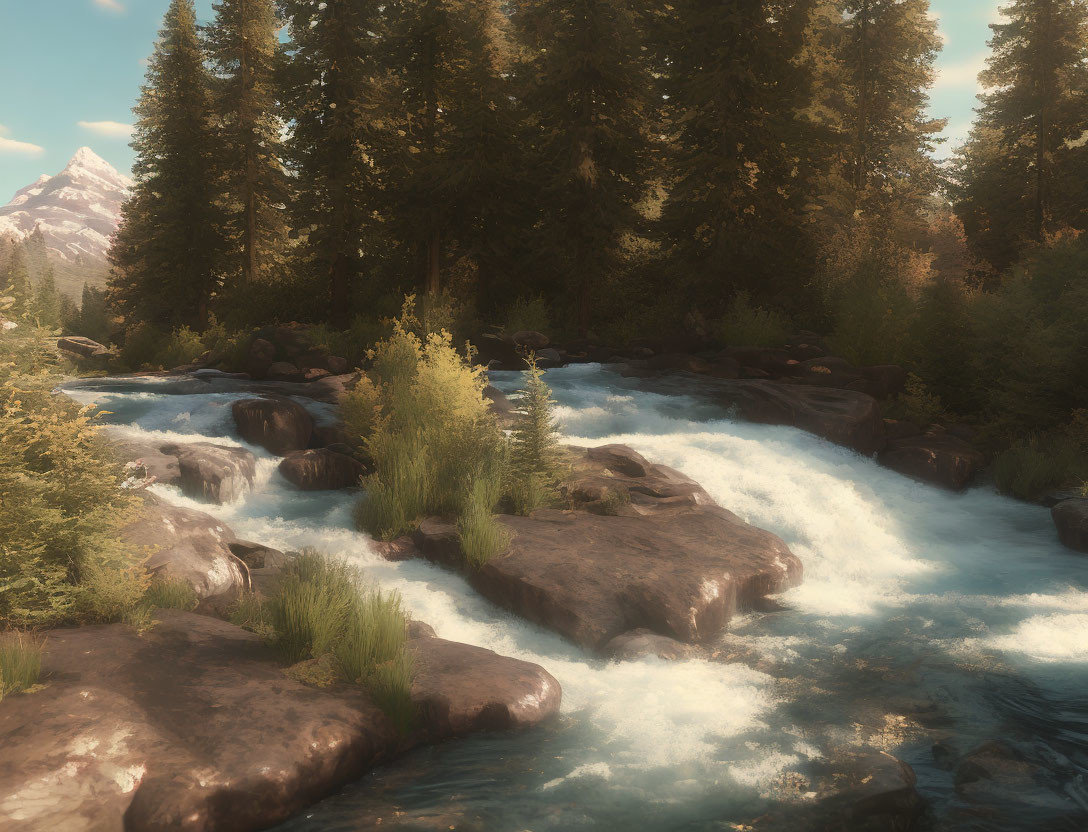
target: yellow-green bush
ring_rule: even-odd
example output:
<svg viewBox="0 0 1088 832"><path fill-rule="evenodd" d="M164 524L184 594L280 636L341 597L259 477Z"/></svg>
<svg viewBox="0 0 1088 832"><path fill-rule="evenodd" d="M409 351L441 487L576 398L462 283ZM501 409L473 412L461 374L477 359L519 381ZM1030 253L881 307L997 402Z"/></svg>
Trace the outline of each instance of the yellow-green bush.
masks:
<svg viewBox="0 0 1088 832"><path fill-rule="evenodd" d="M365 390L351 400L349 420L357 429L370 432L361 437L376 469L365 482L367 492L357 512L357 522L372 534L388 540L403 533L428 514L459 516L467 503L476 479L498 469L504 454L505 440L483 394L487 382L482 370L474 366L454 348L448 331L426 333L414 313L414 299L409 298L389 338L379 343L371 353L372 367L368 375L374 391Z"/></svg>
<svg viewBox="0 0 1088 832"><path fill-rule="evenodd" d="M55 356L42 333L0 333L0 422L0 623L18 626L43 626L80 618L109 619L119 616L126 597L140 597L146 589L141 553L119 541L118 531L135 509L133 498L119 489L124 475L103 441L91 408L81 408L64 396L52 392L59 379L54 368Z"/></svg>

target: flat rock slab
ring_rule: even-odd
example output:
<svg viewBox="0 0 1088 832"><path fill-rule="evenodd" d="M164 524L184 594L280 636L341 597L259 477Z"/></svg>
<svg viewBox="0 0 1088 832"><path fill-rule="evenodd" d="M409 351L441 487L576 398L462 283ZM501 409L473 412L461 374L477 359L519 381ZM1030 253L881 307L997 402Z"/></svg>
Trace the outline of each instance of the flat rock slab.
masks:
<svg viewBox="0 0 1088 832"><path fill-rule="evenodd" d="M176 830L247 832L271 827L366 772L372 766L414 745L480 729L533 725L557 712L562 694L556 681L535 665L430 637L409 642L418 655L413 697L423 714L445 715L410 737L399 737L385 715L357 688L348 685L316 690L286 676L272 653L254 635L216 619L175 611L160 611L158 626L141 636L122 624L50 632L44 655L46 689L5 699L0 705L0 828L12 832L143 832Z"/></svg>
<svg viewBox="0 0 1088 832"><path fill-rule="evenodd" d="M1073 498L1058 502L1051 510L1053 520L1061 541L1065 546L1076 551L1088 553L1088 498Z"/></svg>
<svg viewBox="0 0 1088 832"><path fill-rule="evenodd" d="M878 454L878 463L916 479L953 490L961 490L967 486L985 463L985 456L965 440L948 433L930 433L922 435L890 440L886 448Z"/></svg>
<svg viewBox="0 0 1088 832"><path fill-rule="evenodd" d="M764 424L792 426L868 455L878 452L885 446L886 440L879 404L873 397L859 391L808 386L801 384L752 379L733 380L708 377L680 371L643 379L639 382L642 389L665 394L686 395L720 406L724 411L744 420Z"/></svg>

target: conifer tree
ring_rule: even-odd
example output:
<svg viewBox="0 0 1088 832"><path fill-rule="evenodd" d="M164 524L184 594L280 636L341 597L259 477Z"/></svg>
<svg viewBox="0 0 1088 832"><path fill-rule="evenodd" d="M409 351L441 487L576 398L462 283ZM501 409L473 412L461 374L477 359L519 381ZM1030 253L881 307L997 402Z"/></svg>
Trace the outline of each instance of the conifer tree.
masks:
<svg viewBox="0 0 1088 832"><path fill-rule="evenodd" d="M789 274L796 284L805 242L800 230L808 197L804 147L811 141L808 125L798 116L808 94L807 75L797 58L802 46L809 3L783 5L756 0L725 4L708 0L679 0L662 26L668 57L665 87L669 103L668 129L673 133L668 155L671 179L660 223L682 273L697 281L692 290L701 301L725 299L735 291L753 291L762 295L786 288L780 279ZM791 246L779 245L787 237Z"/></svg>
<svg viewBox="0 0 1088 832"><path fill-rule="evenodd" d="M520 6L513 18L525 53L519 71L523 101L528 117L526 139L537 179L531 186L541 211L539 224L550 245L560 250L557 268L566 278L567 306L578 329L585 333L590 324L594 293L618 263L623 235L643 222L636 206L646 194L651 145L649 134L656 120L651 101L653 82L642 59L641 37L635 16L627 0L542 0Z"/></svg>
<svg viewBox="0 0 1088 832"><path fill-rule="evenodd" d="M54 274L52 268L47 268L39 277L32 305L32 316L37 319L39 325L48 328L56 328L60 326L62 318L62 300L56 286Z"/></svg>
<svg viewBox="0 0 1088 832"><path fill-rule="evenodd" d="M292 206L295 226L301 236L299 267L306 270L314 282L321 304L332 323L344 328L350 322L354 300L369 287L363 285L377 237L375 205L378 183L374 162L375 146L387 128L381 121L383 80L376 58L384 25L383 4L375 0L326 0L320 4L304 0L283 0L282 9L290 25L289 64L286 73L286 116L293 123L288 152L297 176Z"/></svg>
<svg viewBox="0 0 1088 832"><path fill-rule="evenodd" d="M560 454L557 424L553 414L552 392L544 380L544 371L538 366L535 355L531 353L526 357L525 387L519 393L517 420L510 439L509 491L517 513L525 515L545 504L549 497L555 494L560 471Z"/></svg>
<svg viewBox="0 0 1088 832"><path fill-rule="evenodd" d="M241 283L243 297L254 285L273 276L281 265L287 233L286 205L289 200L281 136L283 122L278 113L277 71L279 64L278 19L274 0L221 0L213 5L216 15L215 23L205 29L206 48L215 77L213 87L218 138L217 167L220 172L225 229L224 276L228 284Z"/></svg>
<svg viewBox="0 0 1088 832"><path fill-rule="evenodd" d="M1084 208L1088 191L1083 174L1088 170L1088 147L1080 141L1088 127L1088 3L1083 0L1015 0L1002 9L1007 22L992 24L991 56L980 80L990 91L981 96L982 107L968 143L959 155L957 170L957 208L972 239L993 265L1002 270L1015 261L1025 241L1041 242L1047 234L1065 226L1088 228L1088 210Z"/></svg>
<svg viewBox="0 0 1088 832"><path fill-rule="evenodd" d="M514 113L504 76L509 64L505 16L496 0L403 0L393 8L388 56L396 74L403 137L385 161L386 195L397 238L407 240L414 250L426 252L424 287L429 296L440 292L442 265L454 243L471 256L504 234L504 216L517 175Z"/></svg>
<svg viewBox="0 0 1088 832"><path fill-rule="evenodd" d="M22 246L17 240L11 240L10 251L2 283L5 295L13 298L11 313L17 315L27 314L30 310L33 297L33 292Z"/></svg>
<svg viewBox="0 0 1088 832"><path fill-rule="evenodd" d="M216 264L220 247L221 216L214 202L217 194L209 85L199 41L193 0L171 0L149 67L146 82L136 109L134 189L123 210L122 220L111 253L110 303L126 316L169 326L190 325L202 330L207 324L210 302L217 288Z"/></svg>

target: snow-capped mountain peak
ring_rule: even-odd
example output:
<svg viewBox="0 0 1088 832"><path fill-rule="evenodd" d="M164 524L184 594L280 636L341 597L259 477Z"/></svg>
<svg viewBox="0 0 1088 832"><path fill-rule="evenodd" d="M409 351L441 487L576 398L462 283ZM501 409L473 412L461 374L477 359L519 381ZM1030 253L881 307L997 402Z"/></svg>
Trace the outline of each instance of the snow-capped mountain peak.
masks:
<svg viewBox="0 0 1088 832"><path fill-rule="evenodd" d="M0 209L0 234L22 238L39 228L51 255L74 264L104 265L112 236L120 219L121 207L132 185L132 180L119 172L88 147L82 147L73 156L61 172L52 177L44 175L35 182L19 190L7 205Z"/></svg>

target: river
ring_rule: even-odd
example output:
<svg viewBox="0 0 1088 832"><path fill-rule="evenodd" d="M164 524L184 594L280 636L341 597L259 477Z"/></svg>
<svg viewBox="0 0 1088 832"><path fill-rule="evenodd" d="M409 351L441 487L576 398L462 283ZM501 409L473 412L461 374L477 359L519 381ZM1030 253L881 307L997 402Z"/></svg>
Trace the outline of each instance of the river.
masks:
<svg viewBox="0 0 1088 832"><path fill-rule="evenodd" d="M480 599L458 575L424 562L387 563L375 555L370 539L351 528L352 494L298 492L277 474L276 459L257 446L258 480L252 493L235 505L211 506L190 501L171 487L153 487L167 499L209 512L229 524L238 536L286 550L311 545L352 560L383 588L399 590L413 616L432 624L440 635L539 663L559 679L564 691L562 717L550 726L519 734L479 736L420 750L364 778L281 826L283 832L369 830L395 809L434 828L505 832L578 830L732 830L784 800L806 800L805 764L852 749L882 749L911 764L929 809L922 828L949 830L1084 830L1088 817L1088 559L1060 546L1046 509L1003 498L986 485L956 495L907 479L855 453L796 430L737 422L684 396L657 396L595 364L548 371L565 439L581 446L621 442L696 479L724 507L783 538L804 563L805 582L777 598L782 609L738 617L705 659L669 663L655 659L621 663L604 661ZM65 387L78 402L98 404L112 430L149 439L243 444L235 434L229 404L249 394L222 380L206 394L158 377L84 380ZM1002 786L957 792L950 759L992 739L1003 739L1022 757L1023 776ZM495 372L492 383L510 393L518 388L519 374ZM321 421L332 421L332 407L299 398Z"/></svg>

